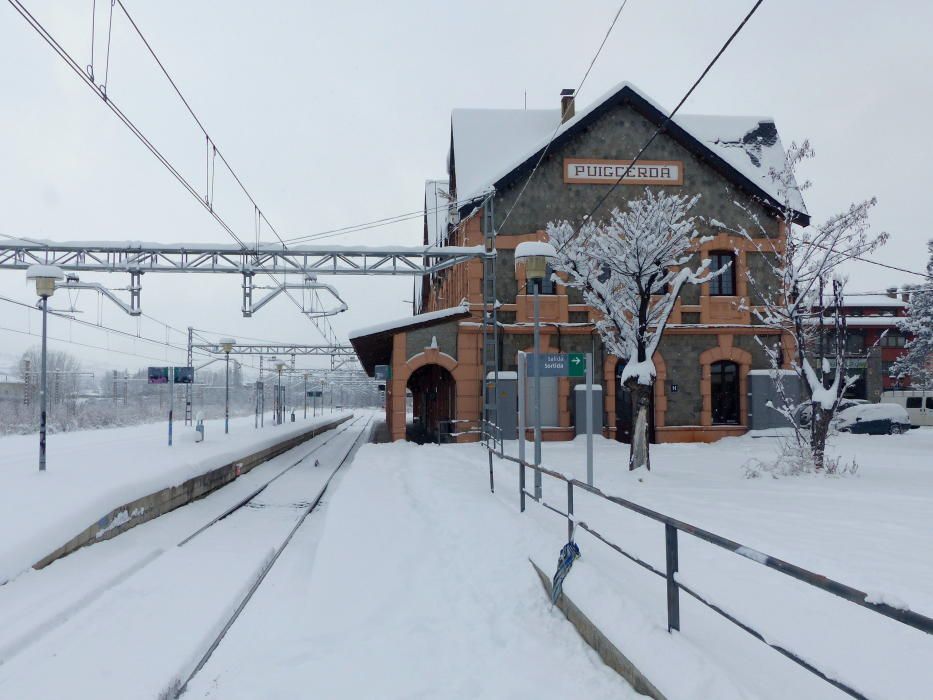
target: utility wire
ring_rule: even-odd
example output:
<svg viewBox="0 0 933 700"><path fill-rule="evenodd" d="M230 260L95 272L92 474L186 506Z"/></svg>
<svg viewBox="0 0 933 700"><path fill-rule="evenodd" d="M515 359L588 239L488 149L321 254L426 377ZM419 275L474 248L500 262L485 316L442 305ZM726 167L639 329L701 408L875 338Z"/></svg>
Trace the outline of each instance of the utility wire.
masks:
<svg viewBox="0 0 933 700"><path fill-rule="evenodd" d="M210 136L202 121L197 115L171 75L128 11L122 0L115 0L144 45L173 89L212 147L214 156L218 156L226 167L250 202L266 222L269 228L280 242L285 246L284 241L259 207L252 195L226 159L214 140Z"/></svg>
<svg viewBox="0 0 933 700"><path fill-rule="evenodd" d="M757 0L753 6L705 68L674 108L664 119L637 153L626 169L583 218L583 222L589 221L607 199L622 182L647 149L664 130L679 110L692 94L761 5L764 0ZM576 229L561 246L561 250L576 237L581 229Z"/></svg>
<svg viewBox="0 0 933 700"><path fill-rule="evenodd" d="M508 220L512 212L522 197L541 163L545 157L553 141L564 122L564 116L563 112L558 123L543 149L529 176L525 181L518 195L508 210L498 228L502 228ZM622 12L627 4L628 0L623 0L611 22L601 42L574 93L575 96L580 92L604 47Z"/></svg>
<svg viewBox="0 0 933 700"><path fill-rule="evenodd" d="M97 86L71 55L29 11L19 0L7 0L11 5L57 54L76 75L103 100L107 106L176 179L208 212L227 233L244 251L249 251L249 247L245 244L232 228L217 212L210 203L200 196L196 189L161 152L158 148L114 102L107 94L106 77L103 86ZM286 294L298 308L303 310L300 304L283 284L265 269L257 259L256 266L273 280ZM330 339L317 323L318 319L308 318L330 343ZM326 318L324 322L331 334L336 335ZM262 215L267 224L269 219ZM108 67L109 65L109 47L108 49Z"/></svg>

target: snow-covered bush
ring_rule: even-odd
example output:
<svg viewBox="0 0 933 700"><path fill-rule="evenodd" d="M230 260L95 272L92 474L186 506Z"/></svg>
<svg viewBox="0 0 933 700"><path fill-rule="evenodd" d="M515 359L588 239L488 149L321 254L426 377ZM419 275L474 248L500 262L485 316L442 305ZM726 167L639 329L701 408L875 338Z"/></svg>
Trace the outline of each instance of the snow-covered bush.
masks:
<svg viewBox="0 0 933 700"><path fill-rule="evenodd" d="M634 421L628 468L650 467L648 434L650 398L656 376L653 358L665 330L669 317L684 284L702 284L725 271L710 272L708 259L692 270L688 265L691 255L703 240L696 227L695 217L687 216L700 197L655 193L646 188L644 198L628 202L627 210L614 209L606 223L586 222L577 229L566 221L548 223L548 238L557 250L557 257L552 266L556 272L567 274L566 285L581 290L585 302L600 314L596 328L607 350L625 363L621 381L631 391Z"/></svg>
<svg viewBox="0 0 933 700"><path fill-rule="evenodd" d="M754 458L742 465L746 478L759 478L766 475L776 478L783 476L797 476L814 473L838 476L857 474L859 467L857 461L846 462L841 457L824 455L822 467L817 470L812 454L809 442L795 439L780 438L778 450L772 459L766 460Z"/></svg>

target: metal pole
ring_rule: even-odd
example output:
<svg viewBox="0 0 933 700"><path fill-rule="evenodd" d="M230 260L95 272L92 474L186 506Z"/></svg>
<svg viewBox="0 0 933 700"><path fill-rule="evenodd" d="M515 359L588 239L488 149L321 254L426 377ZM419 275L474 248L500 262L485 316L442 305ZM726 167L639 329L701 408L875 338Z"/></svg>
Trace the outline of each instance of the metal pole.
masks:
<svg viewBox="0 0 933 700"><path fill-rule="evenodd" d="M669 524L665 524L667 599L668 621L668 632L680 629L679 600L679 587L676 581L676 574L678 570L678 546L677 529Z"/></svg>
<svg viewBox="0 0 933 700"><path fill-rule="evenodd" d="M593 365L593 357L592 353L586 353L586 429L587 435L586 440L587 470L587 484L592 487L594 480L593 467Z"/></svg>
<svg viewBox="0 0 933 700"><path fill-rule="evenodd" d="M519 350L517 359L518 369L518 442L518 455L520 462L519 468L520 482L520 510L524 513L525 505L525 452L526 412L526 354Z"/></svg>
<svg viewBox="0 0 933 700"><path fill-rule="evenodd" d="M174 367L169 367L169 381L170 405L168 419L168 445L172 447L173 441L173 417L174 395Z"/></svg>
<svg viewBox="0 0 933 700"><path fill-rule="evenodd" d="M309 374L305 373L304 378L304 396L303 400L304 414L304 419L307 419L307 398L308 388L307 390L308 382L308 375Z"/></svg>
<svg viewBox="0 0 933 700"><path fill-rule="evenodd" d="M41 358L40 403L40 429L39 452L39 468L40 472L46 470L46 440L47 418L47 307L48 296L42 296L42 335Z"/></svg>
<svg viewBox="0 0 933 700"><path fill-rule="evenodd" d="M540 384L541 380L542 360L540 349L540 313L539 290L539 280L534 280L534 369L535 367L534 388L535 420L534 439L534 463L536 467L541 465L541 439L542 435L541 422L541 391ZM542 495L542 477L540 471L535 469L534 490L536 499L540 499Z"/></svg>
<svg viewBox="0 0 933 700"><path fill-rule="evenodd" d="M185 384L185 425L189 425L193 424L192 387L191 383ZM188 326L187 361L187 366L193 368L193 327ZM191 381L194 381L193 372Z"/></svg>
<svg viewBox="0 0 933 700"><path fill-rule="evenodd" d="M229 434L229 352L225 352L225 434Z"/></svg>

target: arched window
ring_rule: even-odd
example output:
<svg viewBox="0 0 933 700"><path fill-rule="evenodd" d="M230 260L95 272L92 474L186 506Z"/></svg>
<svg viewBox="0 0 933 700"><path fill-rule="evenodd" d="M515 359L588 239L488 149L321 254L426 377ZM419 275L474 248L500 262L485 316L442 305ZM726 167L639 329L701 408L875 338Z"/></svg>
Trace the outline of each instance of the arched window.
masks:
<svg viewBox="0 0 933 700"><path fill-rule="evenodd" d="M712 420L713 424L727 424L736 425L740 423L739 378L739 368L736 363L728 361L719 361L711 364L711 398Z"/></svg>
<svg viewBox="0 0 933 700"><path fill-rule="evenodd" d="M728 251L714 251L710 253L710 270L714 272L722 269L728 267L724 273L710 280L709 285L709 293L713 296L736 296L736 262L735 253Z"/></svg>

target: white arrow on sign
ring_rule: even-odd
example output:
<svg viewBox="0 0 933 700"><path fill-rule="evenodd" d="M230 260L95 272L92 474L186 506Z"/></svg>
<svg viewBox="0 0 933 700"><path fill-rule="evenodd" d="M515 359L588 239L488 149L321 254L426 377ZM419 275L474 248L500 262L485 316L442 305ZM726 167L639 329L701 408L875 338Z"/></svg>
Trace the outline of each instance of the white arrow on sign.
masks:
<svg viewBox="0 0 933 700"><path fill-rule="evenodd" d="M575 356L572 361L573 361L574 364L579 364L581 363L581 359L577 356Z"/></svg>

